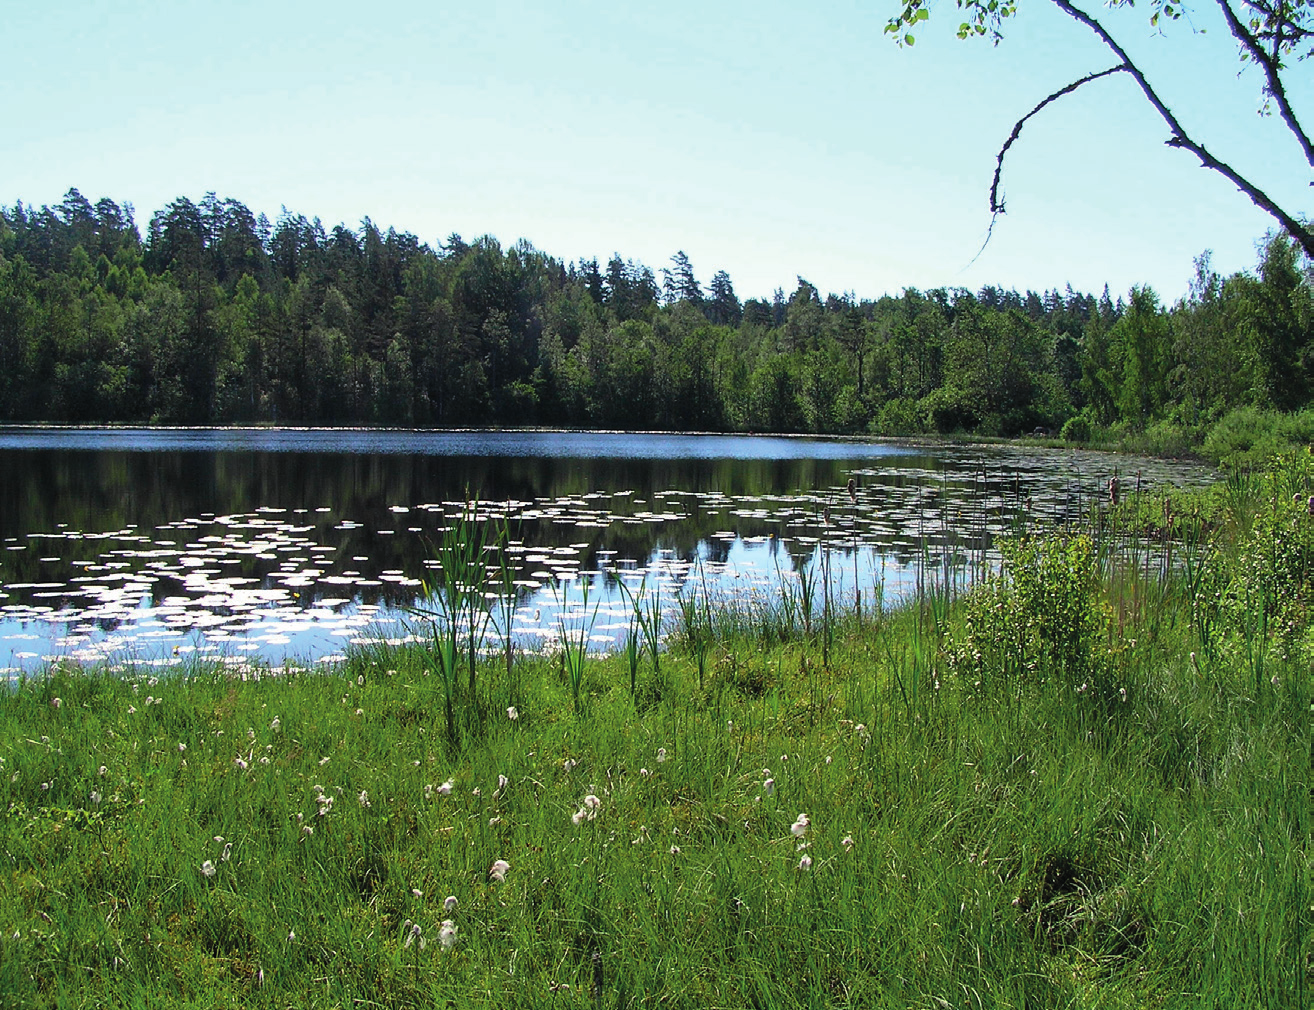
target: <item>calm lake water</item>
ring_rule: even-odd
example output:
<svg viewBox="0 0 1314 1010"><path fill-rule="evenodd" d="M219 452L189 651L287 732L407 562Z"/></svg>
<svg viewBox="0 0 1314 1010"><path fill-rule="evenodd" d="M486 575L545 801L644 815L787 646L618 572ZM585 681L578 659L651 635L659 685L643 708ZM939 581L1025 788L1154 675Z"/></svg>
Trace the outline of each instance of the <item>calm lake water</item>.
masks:
<svg viewBox="0 0 1314 1010"><path fill-rule="evenodd" d="M1087 453L1001 447L932 446L785 437L602 433L446 432L273 429L0 429L0 673L36 670L57 658L164 665L197 653L237 666L331 663L352 646L425 633L408 609L423 598L441 531L475 499L481 514L507 520L516 582L514 633L524 643L553 641L563 628L588 627L595 649L613 647L625 634L629 609L618 585L661 587L661 600L672 609L681 590L766 598L805 569L820 572L828 558L833 590L841 600L893 600L909 591L927 565L940 577L989 565L996 537L1023 524L1046 525L1085 514L1115 471L1127 487L1208 483L1215 475L1205 468ZM579 608L584 587L589 589L589 615Z"/></svg>

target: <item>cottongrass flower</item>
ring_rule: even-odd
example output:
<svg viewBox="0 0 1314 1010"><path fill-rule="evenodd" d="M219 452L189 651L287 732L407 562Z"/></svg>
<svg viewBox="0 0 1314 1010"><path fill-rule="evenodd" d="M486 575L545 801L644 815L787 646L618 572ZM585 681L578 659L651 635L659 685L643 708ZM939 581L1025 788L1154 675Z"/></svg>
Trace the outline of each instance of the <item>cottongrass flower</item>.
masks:
<svg viewBox="0 0 1314 1010"><path fill-rule="evenodd" d="M506 709L507 718L511 721L516 721L519 717L518 709L514 706L511 706Z"/></svg>
<svg viewBox="0 0 1314 1010"><path fill-rule="evenodd" d="M663 747L658 749L656 756L657 763L664 763L667 759L667 749Z"/></svg>
<svg viewBox="0 0 1314 1010"><path fill-rule="evenodd" d="M499 774L498 779L498 787L497 792L501 793L506 789L509 784L509 778L503 774Z"/></svg>
<svg viewBox="0 0 1314 1010"><path fill-rule="evenodd" d="M809 871L812 866L812 859L809 855L805 854L799 860L798 869L802 871Z"/></svg>
<svg viewBox="0 0 1314 1010"><path fill-rule="evenodd" d="M846 835L840 843L847 853L853 850L855 843L852 835Z"/></svg>
<svg viewBox="0 0 1314 1010"><path fill-rule="evenodd" d="M505 881L506 875L511 868L509 863L502 859L498 859L491 865L489 873L490 879L500 883Z"/></svg>
<svg viewBox="0 0 1314 1010"><path fill-rule="evenodd" d="M444 950L449 950L455 945L457 937L457 928L452 920L449 919L442 922L439 934L440 944Z"/></svg>
<svg viewBox="0 0 1314 1010"><path fill-rule="evenodd" d="M767 778L764 782L762 787L764 795L770 797L774 795L776 786L773 778Z"/></svg>
<svg viewBox="0 0 1314 1010"><path fill-rule="evenodd" d="M443 905L445 911L452 912L459 904L457 897L453 895L449 895L444 900Z"/></svg>
<svg viewBox="0 0 1314 1010"><path fill-rule="evenodd" d="M214 877L217 873L217 869L215 865L212 861L207 859L202 863L200 868L203 875L208 878Z"/></svg>
<svg viewBox="0 0 1314 1010"><path fill-rule="evenodd" d="M792 835L797 838L803 838L807 833L810 823L808 816L804 813L800 813L795 822L791 825L790 830Z"/></svg>

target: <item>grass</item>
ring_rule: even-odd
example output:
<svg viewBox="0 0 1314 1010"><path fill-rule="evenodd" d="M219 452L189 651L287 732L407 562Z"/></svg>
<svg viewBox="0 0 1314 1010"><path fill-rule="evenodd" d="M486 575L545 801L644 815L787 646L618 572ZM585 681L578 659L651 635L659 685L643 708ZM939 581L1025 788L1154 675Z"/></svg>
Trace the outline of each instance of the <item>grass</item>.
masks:
<svg viewBox="0 0 1314 1010"><path fill-rule="evenodd" d="M1296 458L1197 509L1178 501L1160 519L1199 515L1188 565L1159 564L1163 543L1145 540L1129 555L1108 548L1115 530L1141 531L1156 506L1129 501L1125 521L1092 523L1087 533L1018 541L1003 574L965 595L936 583L902 609L803 615L801 600L696 612L697 640L648 657L582 655L578 672L555 655L494 656L457 679L423 648L371 649L334 672L245 679L194 664L169 677L56 667L0 696L0 1006L52 1006L1307 1007L1314 979L1311 801L1314 521L1290 499L1311 482L1308 462Z"/></svg>

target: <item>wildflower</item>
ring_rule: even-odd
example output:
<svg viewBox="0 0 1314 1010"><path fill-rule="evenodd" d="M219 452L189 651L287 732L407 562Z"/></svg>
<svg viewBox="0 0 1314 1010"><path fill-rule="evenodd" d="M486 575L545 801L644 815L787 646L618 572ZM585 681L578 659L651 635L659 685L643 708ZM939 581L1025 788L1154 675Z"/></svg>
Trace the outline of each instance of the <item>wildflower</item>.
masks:
<svg viewBox="0 0 1314 1010"><path fill-rule="evenodd" d="M52 708L58 709L62 707L62 700L58 697L54 697L51 701Z"/></svg>
<svg viewBox="0 0 1314 1010"><path fill-rule="evenodd" d="M1120 700L1125 703L1127 699L1127 691L1125 687L1121 687L1119 690Z"/></svg>
<svg viewBox="0 0 1314 1010"><path fill-rule="evenodd" d="M97 773L99 777L106 777L108 770L105 765L101 765L98 769Z"/></svg>
<svg viewBox="0 0 1314 1010"><path fill-rule="evenodd" d="M670 856L676 856L680 854L682 849L677 845L671 845L669 850Z"/></svg>
<svg viewBox="0 0 1314 1010"><path fill-rule="evenodd" d="M489 828L492 828L502 823L502 820L500 816L495 816L490 818L488 824Z"/></svg>
<svg viewBox="0 0 1314 1010"><path fill-rule="evenodd" d="M450 778L437 787L438 793L444 796L450 795L454 787L454 780Z"/></svg>
<svg viewBox="0 0 1314 1010"><path fill-rule="evenodd" d="M656 759L658 763L664 763L667 759L667 752L665 748L658 748Z"/></svg>
<svg viewBox="0 0 1314 1010"><path fill-rule="evenodd" d="M270 730L276 732L280 729L281 723L280 717L275 716L270 724Z"/></svg>
<svg viewBox="0 0 1314 1010"><path fill-rule="evenodd" d="M97 791L93 790L90 794L90 799L93 805L98 805L101 801L101 794Z"/></svg>
<svg viewBox="0 0 1314 1010"><path fill-rule="evenodd" d="M355 711L355 716L359 717L363 716L363 709L357 708Z"/></svg>
<svg viewBox="0 0 1314 1010"><path fill-rule="evenodd" d="M456 941L457 928L452 920L449 919L442 922L439 935L440 944L444 950L449 950L455 945Z"/></svg>
<svg viewBox="0 0 1314 1010"><path fill-rule="evenodd" d="M137 710L135 706L130 705L127 710L128 715L135 714Z"/></svg>
<svg viewBox="0 0 1314 1010"><path fill-rule="evenodd" d="M509 863L503 859L499 859L494 862L490 868L489 875L492 880L500 883L505 881L506 875L511 868Z"/></svg>
<svg viewBox="0 0 1314 1010"><path fill-rule="evenodd" d="M809 855L805 854L799 860L798 869L802 871L807 871L811 869L812 865L812 859Z"/></svg>
<svg viewBox="0 0 1314 1010"><path fill-rule="evenodd" d="M806 835L810 822L808 816L804 813L800 813L790 829L792 835L798 838L802 838Z"/></svg>
<svg viewBox="0 0 1314 1010"><path fill-rule="evenodd" d="M288 942L295 942L296 938L295 930L290 930L288 937Z"/></svg>
<svg viewBox="0 0 1314 1010"><path fill-rule="evenodd" d="M179 742L178 749L180 753L185 753L187 749L186 743Z"/></svg>
<svg viewBox="0 0 1314 1010"><path fill-rule="evenodd" d="M214 877L217 871L216 867L212 861L207 859L202 863L200 868L203 875L208 878Z"/></svg>
<svg viewBox="0 0 1314 1010"><path fill-rule="evenodd" d="M303 825L303 835L313 835L314 829L312 825Z"/></svg>
<svg viewBox="0 0 1314 1010"><path fill-rule="evenodd" d="M763 793L769 797L773 796L775 792L775 782L773 778L767 778L763 784Z"/></svg>
<svg viewBox="0 0 1314 1010"><path fill-rule="evenodd" d="M511 706L506 709L507 716L510 721L514 721L518 720L519 716L518 710L515 706Z"/></svg>
<svg viewBox="0 0 1314 1010"><path fill-rule="evenodd" d="M645 778L651 776L651 771L645 767L641 767L639 771L640 775Z"/></svg>
<svg viewBox="0 0 1314 1010"><path fill-rule="evenodd" d="M248 769L248 762L239 755L234 759L234 763L239 769L244 771Z"/></svg>
<svg viewBox="0 0 1314 1010"><path fill-rule="evenodd" d="M509 783L508 777L503 774L499 774L498 779L498 792L501 792L506 789Z"/></svg>
<svg viewBox="0 0 1314 1010"><path fill-rule="evenodd" d="M841 844L847 853L851 851L855 844L853 837L851 835L847 835L842 839Z"/></svg>
<svg viewBox="0 0 1314 1010"><path fill-rule="evenodd" d="M450 912L454 910L459 904L458 899L453 895L448 895L443 902L444 910Z"/></svg>
<svg viewBox="0 0 1314 1010"><path fill-rule="evenodd" d="M325 756L320 759L319 764L322 767L328 764L331 757Z"/></svg>
<svg viewBox="0 0 1314 1010"><path fill-rule="evenodd" d="M361 807L366 808L370 808L372 805L368 796L367 790L362 790L358 796L358 802Z"/></svg>
<svg viewBox="0 0 1314 1010"><path fill-rule="evenodd" d="M270 764L270 759L267 755L260 757L260 762L262 765L266 765Z"/></svg>
<svg viewBox="0 0 1314 1010"><path fill-rule="evenodd" d="M407 936L404 944L404 948L409 948L414 943L418 943L418 949L423 950L425 945L425 941L422 934L420 925L407 920L403 927L407 929Z"/></svg>
<svg viewBox="0 0 1314 1010"><path fill-rule="evenodd" d="M574 769L578 764L578 761L569 757L562 760L562 765L563 769L567 774Z"/></svg>
<svg viewBox="0 0 1314 1010"><path fill-rule="evenodd" d="M226 842L220 858L220 862L228 862L231 856L232 842Z"/></svg>

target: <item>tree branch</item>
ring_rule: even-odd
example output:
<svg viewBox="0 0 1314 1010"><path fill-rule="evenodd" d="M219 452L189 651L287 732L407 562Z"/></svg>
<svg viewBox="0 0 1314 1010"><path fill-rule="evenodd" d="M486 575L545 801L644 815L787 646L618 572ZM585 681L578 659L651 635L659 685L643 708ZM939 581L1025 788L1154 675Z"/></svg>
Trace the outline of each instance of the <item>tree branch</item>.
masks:
<svg viewBox="0 0 1314 1010"><path fill-rule="evenodd" d="M1015 124L1011 133L997 154L997 163L990 191L990 209L993 214L1004 213L1004 202L998 198L998 190L1001 180L1004 159L1011 146L1018 138L1025 123L1051 103L1064 96L1073 92L1083 85L1115 73L1129 71L1129 64L1123 63L1099 72L1090 74L1050 94L1019 120Z"/></svg>
<svg viewBox="0 0 1314 1010"><path fill-rule="evenodd" d="M1285 91L1280 75L1279 51L1281 44L1281 35L1275 40L1274 53L1270 55L1259 43L1258 39L1243 24L1227 0L1217 0L1232 33L1246 51L1263 69L1267 82L1268 93L1276 101L1281 116L1299 143L1309 164L1314 168L1314 146L1296 118Z"/></svg>
<svg viewBox="0 0 1314 1010"><path fill-rule="evenodd" d="M1229 180L1257 206L1275 219L1310 257L1314 258L1314 232L1280 208L1270 197L1228 165L1211 155L1203 146L1192 140L1172 113L1149 84L1144 75L1100 23L1074 6L1067 0L1053 0L1054 4L1074 19L1091 29L1119 59L1126 70L1136 81L1147 100L1169 127L1172 136L1166 142L1168 146L1183 148L1196 155L1203 166L1219 173Z"/></svg>

